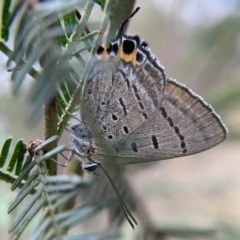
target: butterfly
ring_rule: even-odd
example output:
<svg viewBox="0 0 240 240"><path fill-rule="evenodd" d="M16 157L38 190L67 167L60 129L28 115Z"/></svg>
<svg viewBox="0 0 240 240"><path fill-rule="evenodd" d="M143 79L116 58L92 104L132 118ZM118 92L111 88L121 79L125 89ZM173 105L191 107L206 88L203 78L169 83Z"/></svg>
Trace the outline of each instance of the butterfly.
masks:
<svg viewBox="0 0 240 240"><path fill-rule="evenodd" d="M127 19L123 21L116 35L107 48L99 46L90 63L90 70L84 88L80 106L80 123L71 127L71 140L74 146L74 150L81 160L82 167L85 171L93 173L100 167L108 177L118 197L126 217L132 226L137 223L127 208L110 177L101 164L129 164L163 160L195 154L211 148L224 140L227 135L227 129L221 119L209 104L183 84L166 76L164 70L156 56L152 53L148 44L136 35L125 35L125 28L130 19L138 12L139 8L137 8Z"/></svg>

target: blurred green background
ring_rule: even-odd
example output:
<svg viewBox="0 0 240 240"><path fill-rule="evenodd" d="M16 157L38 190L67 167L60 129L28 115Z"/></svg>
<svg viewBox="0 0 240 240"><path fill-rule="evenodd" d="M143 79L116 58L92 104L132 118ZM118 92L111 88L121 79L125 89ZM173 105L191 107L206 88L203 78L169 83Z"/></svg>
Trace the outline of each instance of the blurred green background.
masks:
<svg viewBox="0 0 240 240"><path fill-rule="evenodd" d="M240 1L234 0L147 0L149 1L139 0L135 2L142 7L140 11L130 22L128 33L137 34L149 43L153 53L160 59L161 64L165 66L167 76L178 79L209 102L223 119L229 130L228 140L218 146L203 153L179 159L175 159L154 164L141 164L141 169L135 165L128 167L127 175L130 180L132 186L147 209L154 224L160 227L168 227L201 228L216 227L220 229L220 235L215 239L240 239L239 225L240 221ZM1 81L0 96L0 143L11 135L16 142L21 137L26 142L36 138L43 139L42 120L37 123L29 125L26 121L27 98L28 94L26 89L22 90L24 94L16 98L11 96L11 85L10 74L6 72L5 64L7 59L0 53L0 76ZM9 239L7 232L10 220L7 214L7 207L16 194L11 192L9 185L0 182L0 193L1 197L0 212L0 223L1 239ZM133 232L126 222L124 226L124 239L132 239L142 226ZM96 5L91 18L93 22L99 19L100 8ZM61 141L68 144L68 137L66 133ZM26 88L31 84L31 79L26 79ZM11 38L8 44L11 48ZM173 237L167 239L179 239Z"/></svg>

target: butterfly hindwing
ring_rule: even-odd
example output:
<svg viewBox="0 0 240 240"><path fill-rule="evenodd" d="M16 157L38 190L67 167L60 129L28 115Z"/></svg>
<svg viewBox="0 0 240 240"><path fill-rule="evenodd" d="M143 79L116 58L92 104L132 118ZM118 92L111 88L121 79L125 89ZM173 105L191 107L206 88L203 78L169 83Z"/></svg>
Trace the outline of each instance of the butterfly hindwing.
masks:
<svg viewBox="0 0 240 240"><path fill-rule="evenodd" d="M165 88L163 97L160 106L149 116L148 120L138 127L125 139L115 142L109 144L113 150L109 156L105 156L102 161L106 163L117 163L122 164L144 162L161 160L189 155L203 151L216 145L223 141L226 137L227 132L219 116L214 111L211 106L206 103L203 99L181 84L174 80L168 78Z"/></svg>

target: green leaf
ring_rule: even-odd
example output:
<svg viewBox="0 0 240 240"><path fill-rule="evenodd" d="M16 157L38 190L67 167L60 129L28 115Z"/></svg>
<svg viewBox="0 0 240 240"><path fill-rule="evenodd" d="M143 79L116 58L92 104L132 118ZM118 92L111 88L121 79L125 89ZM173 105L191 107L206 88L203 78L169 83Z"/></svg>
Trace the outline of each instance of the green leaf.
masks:
<svg viewBox="0 0 240 240"><path fill-rule="evenodd" d="M1 30L1 38L5 41L9 40L8 39L9 33L9 28L10 12L11 0L4 0L2 4L3 4L2 13L2 19L1 23L2 21Z"/></svg>
<svg viewBox="0 0 240 240"><path fill-rule="evenodd" d="M72 77L69 70L65 70L60 72L61 76L61 88L62 94L66 103L69 103L71 100L71 95L72 95L75 88L76 88L76 84L75 83L72 79ZM80 80L80 77L79 78Z"/></svg>
<svg viewBox="0 0 240 240"><path fill-rule="evenodd" d="M30 176L24 184L21 191L25 190L38 176L38 169L35 169L33 172L32 171ZM12 191L15 189L11 188Z"/></svg>
<svg viewBox="0 0 240 240"><path fill-rule="evenodd" d="M26 145L21 138L17 143L14 150L11 158L7 168L7 172L10 173L12 172L16 164L19 159L21 160L24 156L24 155L26 152Z"/></svg>
<svg viewBox="0 0 240 240"><path fill-rule="evenodd" d="M64 240L101 240L106 238L107 239L117 239L121 237L121 234L117 231L105 231L107 232L102 232L90 233L78 235L69 236L65 236L61 239Z"/></svg>
<svg viewBox="0 0 240 240"><path fill-rule="evenodd" d="M22 233L30 222L34 217L41 209L43 207L45 202L44 199L40 199L31 209L31 210L23 220L21 224L16 230L14 233L14 235L17 237L14 239L19 239L19 237L20 237Z"/></svg>
<svg viewBox="0 0 240 240"><path fill-rule="evenodd" d="M37 43L35 47L40 49L38 51L34 51L31 56L29 56L28 60L22 67L21 65L21 69L20 69L16 67L13 72L12 74L13 86L13 93L16 95L24 79L25 75L29 72L33 65L50 47L50 43L46 43L44 46L40 43ZM40 74L39 78L41 76ZM22 57L21 55L20 57Z"/></svg>
<svg viewBox="0 0 240 240"><path fill-rule="evenodd" d="M10 206L8 210L8 214L9 213L25 198L31 191L33 189L40 183L40 179L39 178L35 179L26 189L20 191L18 195L14 201Z"/></svg>
<svg viewBox="0 0 240 240"><path fill-rule="evenodd" d="M77 21L75 13L75 10L73 10L63 16L64 23L67 28L68 26L72 28L72 33L74 30L74 29L78 22ZM67 34L68 38L70 38L71 34Z"/></svg>
<svg viewBox="0 0 240 240"><path fill-rule="evenodd" d="M67 212L57 214L57 216L56 216L58 219L65 219L65 221L61 223L61 227L68 229L75 226L76 224L86 220L87 219L94 215L105 207L109 204L109 201L105 201L102 201L96 204L89 204L78 207L73 209L67 213Z"/></svg>
<svg viewBox="0 0 240 240"><path fill-rule="evenodd" d="M134 0L123 0L119 1L107 1L105 2L104 11L105 15L104 19L102 23L101 29L106 30L110 20L110 26L108 29L108 33L107 33L105 42L107 43L115 37L116 31L118 29L124 19L125 20L133 11L133 9L135 2Z"/></svg>
<svg viewBox="0 0 240 240"><path fill-rule="evenodd" d="M58 116L61 117L63 113L63 109L66 109L67 106L64 100L63 99L63 98L60 92L62 90L58 90L57 97L57 104L58 112Z"/></svg>
<svg viewBox="0 0 240 240"><path fill-rule="evenodd" d="M9 208L8 212L10 213L16 206L18 206L29 193L38 186L38 191L30 200L26 206L20 211L20 213L11 225L9 230L13 235L15 239L19 239L25 229L34 217L41 209L46 209L41 222L33 233L30 239L55 239L63 236L67 233L66 229L69 229L78 223L94 215L109 204L109 201L105 201L105 200L95 204L88 204L69 210L64 210L69 202L73 199L77 197L78 194L82 193L84 189L90 187L96 178L91 181L84 181L79 177L75 175L73 176L64 175L54 176L47 176L47 170L45 166L45 162L40 160L36 166L38 159L32 162L22 171L27 171L26 169L33 164L37 169L32 172L27 181ZM56 152L63 149L61 145L60 148L55 148ZM54 141L53 137L49 142ZM54 154L54 151L51 151L50 154ZM42 159L46 158L42 155Z"/></svg>
<svg viewBox="0 0 240 240"><path fill-rule="evenodd" d="M42 190L38 191L26 205L19 215L17 217L13 222L9 228L8 232L10 233L10 232L14 231L16 227L20 224L23 219L28 213L31 209L34 204L38 201L40 196L41 196L42 192Z"/></svg>
<svg viewBox="0 0 240 240"><path fill-rule="evenodd" d="M69 41L68 40L63 29L62 28L62 26L60 20L57 21L57 26L60 28L62 29L62 35L61 33L60 36L57 37L57 40L58 44L61 44L61 46L66 47Z"/></svg>
<svg viewBox="0 0 240 240"><path fill-rule="evenodd" d="M105 207L106 207L107 201L103 201L97 204L89 204L81 206L70 211L68 213L64 212L65 221L60 221L60 219L63 219L61 213L55 215L56 220L59 222L59 228L62 229L69 229L79 223L80 223L85 220L90 218L90 217L94 215ZM54 230L53 228L49 228L47 233L45 239L52 239L52 238L54 235Z"/></svg>
<svg viewBox="0 0 240 240"><path fill-rule="evenodd" d="M31 163L30 161L30 165L29 163L27 167L26 165L26 169L25 167L19 176L14 182L11 188L11 190L15 190L19 185L21 182L25 177L31 170L35 165L36 164L33 160Z"/></svg>
<svg viewBox="0 0 240 240"><path fill-rule="evenodd" d="M107 1L108 0L94 0L95 3L101 6L102 10L103 10Z"/></svg>
<svg viewBox="0 0 240 240"><path fill-rule="evenodd" d="M28 145L24 144L23 149L24 151L25 149L24 154L21 154L18 156L17 163L15 171L15 175L16 177L19 176L20 172L22 171L22 167L24 160L26 150L27 146Z"/></svg>
<svg viewBox="0 0 240 240"><path fill-rule="evenodd" d="M6 139L3 145L0 158L0 167L1 169L4 165L7 159L11 144L12 140L11 136L10 138Z"/></svg>

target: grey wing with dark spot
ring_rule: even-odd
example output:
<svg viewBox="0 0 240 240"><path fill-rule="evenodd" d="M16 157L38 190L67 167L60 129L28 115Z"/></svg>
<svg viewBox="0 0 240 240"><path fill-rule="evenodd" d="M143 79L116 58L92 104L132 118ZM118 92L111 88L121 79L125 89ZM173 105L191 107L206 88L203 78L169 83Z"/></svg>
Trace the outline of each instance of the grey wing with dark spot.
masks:
<svg viewBox="0 0 240 240"><path fill-rule="evenodd" d="M126 138L110 144L114 154L102 155L98 157L102 162L123 164L156 161L195 154L211 148L224 140L227 134L227 130L220 117L215 112L210 105L205 102L202 98L194 93L183 85L172 79L168 79L165 85L164 93L161 99L160 104L155 111L149 115L147 120L140 125Z"/></svg>
<svg viewBox="0 0 240 240"><path fill-rule="evenodd" d="M84 99L90 107L92 115L99 127L103 131L103 135L107 140L109 135L113 137L110 142L115 142L127 138L137 127L142 125L155 110L161 99L165 83L165 78L160 71L154 71L154 67L146 63L147 67L144 72L144 68L138 69L131 64L121 60L118 62L111 61L105 62L100 61L96 62L86 84L86 87L84 93Z"/></svg>

